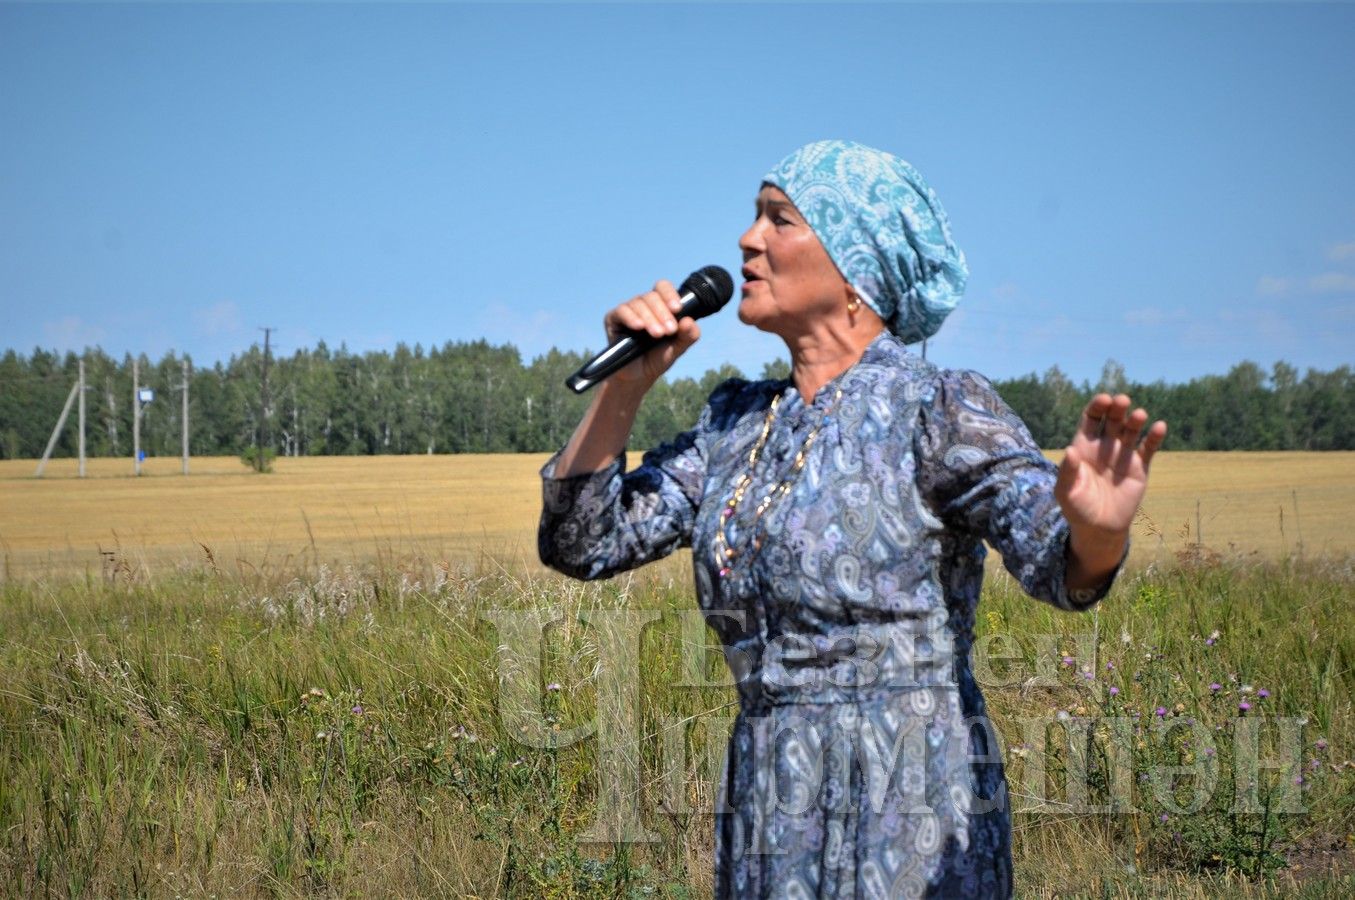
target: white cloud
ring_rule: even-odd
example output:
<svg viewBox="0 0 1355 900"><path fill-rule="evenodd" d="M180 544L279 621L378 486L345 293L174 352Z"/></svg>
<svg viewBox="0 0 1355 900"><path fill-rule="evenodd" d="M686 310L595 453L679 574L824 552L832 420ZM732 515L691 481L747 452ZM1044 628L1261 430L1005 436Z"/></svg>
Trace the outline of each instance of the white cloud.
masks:
<svg viewBox="0 0 1355 900"><path fill-rule="evenodd" d="M1351 321L1355 322L1355 303L1347 303L1330 307L1323 311L1323 317L1334 319L1340 321ZM1343 340L1349 340L1344 333L1338 336Z"/></svg>
<svg viewBox="0 0 1355 900"><path fill-rule="evenodd" d="M1026 332L1026 339L1034 345L1042 345L1055 344L1066 339L1085 336L1086 328L1081 328L1067 316L1061 314L1036 321Z"/></svg>
<svg viewBox="0 0 1355 900"><path fill-rule="evenodd" d="M237 334L244 329L239 308L233 301L221 301L209 307L195 311L193 317L200 335L210 337Z"/></svg>
<svg viewBox="0 0 1355 900"><path fill-rule="evenodd" d="M1309 279L1309 289L1317 293L1355 293L1355 275L1335 272L1329 272L1314 276Z"/></svg>
<svg viewBox="0 0 1355 900"><path fill-rule="evenodd" d="M54 321L44 323L42 327L46 341L60 350L80 350L88 346L99 344L105 336L104 328L86 322L76 315L66 315Z"/></svg>
<svg viewBox="0 0 1355 900"><path fill-rule="evenodd" d="M1008 281L1004 281L993 288L991 294L995 299L1004 301L1013 299L1020 295L1020 290L1015 283Z"/></svg>
<svg viewBox="0 0 1355 900"><path fill-rule="evenodd" d="M567 322L559 313L545 309L527 310L515 309L500 301L487 304L476 318L476 333L492 344L513 343L527 361L553 347L567 349L588 346L601 349L603 341L601 323L589 322L586 330L577 322Z"/></svg>
<svg viewBox="0 0 1355 900"><path fill-rule="evenodd" d="M1335 244L1328 248L1327 257L1333 261L1339 261L1355 259L1355 241L1349 241Z"/></svg>
<svg viewBox="0 0 1355 900"><path fill-rule="evenodd" d="M1265 275L1260 278L1256 286L1256 292L1263 296L1281 296L1287 294L1291 290L1292 284L1289 279Z"/></svg>
<svg viewBox="0 0 1355 900"><path fill-rule="evenodd" d="M1185 311L1180 309L1170 310L1165 310L1155 307L1145 307L1126 311L1123 315L1123 320L1127 325L1152 327L1174 322L1184 321L1186 317Z"/></svg>

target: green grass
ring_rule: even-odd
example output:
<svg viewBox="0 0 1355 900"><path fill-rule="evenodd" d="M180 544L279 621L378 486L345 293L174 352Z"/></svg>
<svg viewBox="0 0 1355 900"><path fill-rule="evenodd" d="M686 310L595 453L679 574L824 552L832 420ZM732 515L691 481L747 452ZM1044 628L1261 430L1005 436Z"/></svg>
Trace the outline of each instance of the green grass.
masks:
<svg viewBox="0 0 1355 900"><path fill-rule="evenodd" d="M732 691L719 682L719 652L696 653L689 571L677 558L631 577L593 586L494 566L455 570L415 559L361 568L232 575L194 567L151 579L115 566L109 579L10 581L0 584L0 895L337 895L709 897L712 797ZM979 632L1006 636L984 645L1011 657L990 661L989 709L1003 738L1018 809L1013 825L1021 896L1350 896L1355 807L1355 738L1350 719L1355 667L1355 564L1348 560L1263 564L1196 561L1124 577L1095 615L1069 616L1022 597L1005 575L989 579ZM1185 764L1202 750L1162 724L1188 719L1211 731L1223 777L1209 804L1167 818L1140 775L1155 766ZM1300 721L1303 785L1286 770L1262 770L1256 794L1268 812L1238 814L1231 781L1237 702L1250 697L1263 758L1287 753L1281 721ZM638 736L639 773L626 774L624 759L600 758L597 738L570 740L617 691L638 691L639 718L602 724ZM658 617L637 641L638 678L608 668L616 653L579 613L651 609ZM587 843L578 838L619 809L635 808L659 841L633 844ZM517 651L490 619L505 607L549 623L541 653ZM1109 802L1127 779L1135 812L1091 813L1067 792L1067 773L1086 786L1087 803ZM1118 756L1105 724L1134 714L1147 725ZM1091 723L1078 741L1063 740L1059 711ZM1036 757L1048 775L1038 798L1025 797ZM1044 720L1053 722L1044 748L1029 745ZM1186 777L1163 789L1184 799L1194 783ZM505 715L504 702L532 707L527 717Z"/></svg>

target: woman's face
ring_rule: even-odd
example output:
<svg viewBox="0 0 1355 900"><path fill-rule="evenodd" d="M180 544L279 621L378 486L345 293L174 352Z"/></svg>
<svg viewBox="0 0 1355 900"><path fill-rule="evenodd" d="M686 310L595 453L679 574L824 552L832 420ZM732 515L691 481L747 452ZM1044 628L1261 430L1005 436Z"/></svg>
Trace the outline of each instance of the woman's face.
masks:
<svg viewBox="0 0 1355 900"><path fill-rule="evenodd" d="M738 314L742 322L782 336L812 329L820 318L841 313L850 297L849 288L815 233L798 210L780 189L764 184L757 197L755 222L738 240L744 259L742 296Z"/></svg>

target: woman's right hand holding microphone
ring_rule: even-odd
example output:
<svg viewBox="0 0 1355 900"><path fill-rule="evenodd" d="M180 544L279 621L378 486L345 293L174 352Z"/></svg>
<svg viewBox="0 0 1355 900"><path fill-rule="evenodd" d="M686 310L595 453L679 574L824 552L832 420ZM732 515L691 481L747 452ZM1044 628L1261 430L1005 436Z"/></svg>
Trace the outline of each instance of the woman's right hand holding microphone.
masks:
<svg viewBox="0 0 1355 900"><path fill-rule="evenodd" d="M641 401L651 387L701 335L695 318L678 318L675 314L681 305L679 294L670 281L660 280L651 290L619 304L604 316L604 326L609 344L632 332L644 332L659 340L658 344L599 384L592 402L575 432L557 460L555 477L563 477L601 470L624 451Z"/></svg>
<svg viewBox="0 0 1355 900"><path fill-rule="evenodd" d="M700 336L700 329L695 318L677 318L675 314L681 305L680 297L672 282L660 280L648 291L622 303L604 315L604 327L609 344L623 337L629 332L645 332L661 342L599 385L603 389L610 383L646 392Z"/></svg>

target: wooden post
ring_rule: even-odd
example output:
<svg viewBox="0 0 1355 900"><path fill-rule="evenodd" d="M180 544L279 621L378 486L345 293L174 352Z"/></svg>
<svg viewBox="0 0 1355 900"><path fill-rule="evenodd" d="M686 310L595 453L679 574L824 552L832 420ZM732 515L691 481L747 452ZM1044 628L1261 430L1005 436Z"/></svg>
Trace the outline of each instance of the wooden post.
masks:
<svg viewBox="0 0 1355 900"><path fill-rule="evenodd" d="M133 358L133 383L132 387L134 454L134 474L140 477L142 470L140 447L140 430L141 408L139 394L139 358Z"/></svg>
<svg viewBox="0 0 1355 900"><path fill-rule="evenodd" d="M80 389L80 385L78 381L70 393L64 405L57 424L52 433L43 455L37 466L35 477L41 477L45 467L54 449L55 445L68 417L72 405Z"/></svg>
<svg viewBox="0 0 1355 900"><path fill-rule="evenodd" d="M83 479L86 475L86 399L85 366L83 356L79 362L78 373L79 377L78 384L78 476Z"/></svg>
<svg viewBox="0 0 1355 900"><path fill-rule="evenodd" d="M187 476L189 472L189 364L185 357L181 360L182 382L182 419L181 423L182 439L182 474Z"/></svg>

